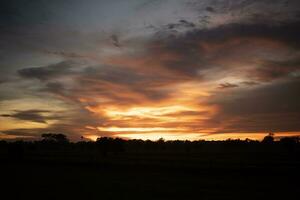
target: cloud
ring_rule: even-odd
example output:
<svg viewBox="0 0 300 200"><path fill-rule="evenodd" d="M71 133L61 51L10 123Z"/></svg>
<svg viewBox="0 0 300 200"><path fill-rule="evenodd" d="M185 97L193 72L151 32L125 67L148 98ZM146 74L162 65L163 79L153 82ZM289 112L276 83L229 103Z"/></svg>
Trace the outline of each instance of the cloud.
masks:
<svg viewBox="0 0 300 200"><path fill-rule="evenodd" d="M0 87L3 99L19 98L21 103L22 98L30 96L48 102L48 98L57 100L59 105L66 108L64 114L45 110L24 110L11 107L1 116L25 121L42 123L48 127L34 131L55 131L64 132L75 136L93 131L94 134L103 134L97 127L146 128L156 126L162 128L178 127L177 132L187 133L196 132L210 133L260 131L267 129L282 131L299 131L299 127L296 123L299 111L298 95L300 42L300 22L297 13L299 2L290 0L287 5L282 1L259 0L224 0L204 1L152 1L133 3L103 3L104 9L96 3L83 6L77 2L71 4L55 1L51 7L48 3L37 13L28 14L35 8L40 8L40 2L31 3L24 10L14 9L23 6L23 2L16 5L7 4L2 8L0 26L4 49L0 54L1 70L5 69L0 78ZM5 81L9 70L17 72L18 77ZM42 19L38 18L43 11L54 12ZM143 13L128 13L128 9ZM158 116L157 112L168 112ZM81 14L74 18L74 12ZM111 131L105 134L117 134ZM15 94L12 98L11 91Z"/></svg>
<svg viewBox="0 0 300 200"><path fill-rule="evenodd" d="M18 73L23 78L41 80L42 85L38 91L56 95L64 101L68 101L77 108L72 119L52 125L46 130L62 131L79 133L88 131L83 127L134 126L149 126L155 124L165 127L176 126L184 127L184 132L202 131L215 132L230 132L261 131L272 127L276 130L297 130L297 126L292 122L272 125L272 121L278 122L280 114L274 113L276 109L290 120L294 120L294 113L276 108L285 102L269 103L272 99L280 99L291 94L283 94L280 89L281 85L272 84L273 87L268 88L262 83L272 80L279 80L282 76L286 82L290 73L297 71L297 53L292 60L287 56L289 52L298 48L296 44L291 42L292 39L298 40L295 36L299 30L295 27L295 23L272 26L264 24L229 24L215 28L202 30L195 28L175 37L170 36L166 33L163 37L155 35L142 45L143 50L132 55L126 51L119 54L113 54L111 59L104 59L100 63L74 64L69 61L65 61L42 67L21 69ZM111 107L122 110L133 107L162 106L182 101L186 96L176 97L176 93L185 93L189 102L184 104L192 104L194 110L184 109L182 111L164 116L173 120L177 118L184 121L170 122L163 122L158 119L148 118L137 116L130 118L130 124L126 118L114 119L106 113ZM204 85L209 83L208 96L204 97L200 95L189 97L195 90L196 85ZM209 110L199 111L198 107L207 107L212 105L219 108L218 112ZM192 83L193 89L179 90L177 86ZM275 62L265 51L273 51L279 55ZM293 34L286 35L284 31L292 27ZM82 121L78 114L83 112L86 120ZM215 88L224 89L220 94L214 91ZM236 91L226 89L240 87ZM262 92L261 88L265 89L269 92ZM278 69L283 70L274 75ZM270 122L262 118L270 118ZM98 131L94 130L96 134L102 134ZM237 77L235 81L229 80ZM197 90L203 90L203 86ZM291 106L297 106L297 102Z"/></svg>
<svg viewBox="0 0 300 200"><path fill-rule="evenodd" d="M180 20L176 23L171 23L167 25L166 26L167 29L171 30L175 31L173 30L179 31L181 29L186 29L195 28L195 24L192 22L187 21L187 20L182 19Z"/></svg>
<svg viewBox="0 0 300 200"><path fill-rule="evenodd" d="M290 77L291 79L292 74L300 71L300 57L295 58L297 59L284 60L276 61L268 60L262 61L260 65L255 69L254 70L252 74L253 76L260 80L267 81L283 78Z"/></svg>
<svg viewBox="0 0 300 200"><path fill-rule="evenodd" d="M248 86L254 86L260 84L254 81L243 81L240 83Z"/></svg>
<svg viewBox="0 0 300 200"><path fill-rule="evenodd" d="M154 38L152 44L149 45L144 56L147 57L155 58L155 61L149 61L145 58L146 65L151 65L168 71L182 77L202 79L212 71L217 75L215 72L236 71L241 76L251 77L251 76L264 78L262 77L273 79L296 70L299 57L296 52L300 50L300 43L298 35L300 36L299 21L273 25L269 24L227 24L209 29L205 29L197 28L175 36L169 36L163 32L163 38L161 35ZM295 53L296 61L289 61L287 56ZM276 58L284 61L269 61L274 56L279 56ZM241 68L245 68L242 72ZM248 69L251 65L251 70Z"/></svg>
<svg viewBox="0 0 300 200"><path fill-rule="evenodd" d="M47 114L51 112L47 110L26 110L24 111L16 111L12 114L4 114L0 116L3 117L9 117L14 118L19 120L30 121L40 123L47 123L46 121L50 119L56 119L53 117L46 116L43 114Z"/></svg>
<svg viewBox="0 0 300 200"><path fill-rule="evenodd" d="M208 6L207 8L206 6L206 11L211 12L215 12L215 9L212 7Z"/></svg>
<svg viewBox="0 0 300 200"><path fill-rule="evenodd" d="M219 112L217 116L211 119L212 124L214 120L217 122L222 124L215 125L222 128L219 130L226 132L237 132L241 131L244 132L274 131L299 131L300 127L298 121L300 110L300 98L299 91L300 87L299 80L288 80L269 85L267 85L255 88L250 88L237 91L232 91L229 93L218 94L208 101L219 106Z"/></svg>
<svg viewBox="0 0 300 200"><path fill-rule="evenodd" d="M14 136L21 137L23 140L23 136L25 140L26 137L28 137L31 139L34 138L38 138L40 133L40 129L25 129L19 128L21 129L14 129L3 131L1 131L2 134L10 136Z"/></svg>
<svg viewBox="0 0 300 200"><path fill-rule="evenodd" d="M44 67L40 67L26 68L18 70L18 73L21 77L26 78L33 78L38 79L42 81L45 81L51 79L60 77L66 75L70 75L73 62L69 61L65 61Z"/></svg>
<svg viewBox="0 0 300 200"><path fill-rule="evenodd" d="M119 37L117 35L113 34L112 36L111 34L111 39L114 46L117 47L121 47L120 40L119 42Z"/></svg>
<svg viewBox="0 0 300 200"><path fill-rule="evenodd" d="M299 1L295 0L289 0L285 1L277 0L221 0L213 1L207 0L205 1L187 1L187 5L193 10L197 11L199 16L208 15L209 21L212 26L229 23L279 23L285 21L292 21L297 19L297 13L299 13Z"/></svg>
<svg viewBox="0 0 300 200"><path fill-rule="evenodd" d="M227 89L239 87L238 86L237 84L227 83L222 83L218 85L220 86L217 88L222 89Z"/></svg>

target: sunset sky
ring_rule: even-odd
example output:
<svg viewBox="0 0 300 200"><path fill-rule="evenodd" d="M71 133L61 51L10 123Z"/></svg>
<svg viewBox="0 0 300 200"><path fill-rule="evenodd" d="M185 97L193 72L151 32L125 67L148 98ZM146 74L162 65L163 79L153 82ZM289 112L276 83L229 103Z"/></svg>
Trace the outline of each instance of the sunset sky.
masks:
<svg viewBox="0 0 300 200"><path fill-rule="evenodd" d="M102 136L158 140L158 138L187 140L215 140L233 138L244 138L260 139L269 132L275 132L276 136L300 135L300 0L294 0L50 0L1 0L0 8L0 139L38 139L41 133L65 133L72 141L80 140L81 136L92 140Z"/></svg>

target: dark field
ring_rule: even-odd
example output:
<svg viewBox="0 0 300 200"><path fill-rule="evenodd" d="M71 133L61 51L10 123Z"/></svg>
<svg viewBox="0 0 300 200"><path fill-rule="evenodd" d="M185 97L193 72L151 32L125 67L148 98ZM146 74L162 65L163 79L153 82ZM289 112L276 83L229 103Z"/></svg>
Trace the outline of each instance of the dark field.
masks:
<svg viewBox="0 0 300 200"><path fill-rule="evenodd" d="M299 184L300 150L298 142L287 141L264 143L254 141L196 142L174 142L126 141L109 139L96 142L64 143L50 141L32 142L1 143L1 194L6 197L0 199L264 199L269 198L298 199L300 193Z"/></svg>

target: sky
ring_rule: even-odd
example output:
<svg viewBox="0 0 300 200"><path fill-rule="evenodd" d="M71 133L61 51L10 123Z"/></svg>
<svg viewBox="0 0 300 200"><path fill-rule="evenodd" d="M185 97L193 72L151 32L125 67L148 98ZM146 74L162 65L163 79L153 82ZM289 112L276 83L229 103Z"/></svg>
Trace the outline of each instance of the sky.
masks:
<svg viewBox="0 0 300 200"><path fill-rule="evenodd" d="M2 0L0 4L0 139L38 139L42 133L64 133L72 140L77 141L83 138L94 140L98 137L106 136L134 139L200 140L239 139L260 139L268 133L273 132L278 136L300 136L300 0L113 0Z"/></svg>

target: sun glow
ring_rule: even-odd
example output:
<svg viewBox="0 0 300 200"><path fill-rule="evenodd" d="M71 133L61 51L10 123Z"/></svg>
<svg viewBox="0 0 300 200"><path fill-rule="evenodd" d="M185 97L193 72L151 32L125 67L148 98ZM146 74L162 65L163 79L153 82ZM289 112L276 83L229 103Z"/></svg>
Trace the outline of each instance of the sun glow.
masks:
<svg viewBox="0 0 300 200"><path fill-rule="evenodd" d="M117 104L113 105L102 104L100 105L86 106L86 109L95 114L106 118L105 123L99 126L85 127L92 131L97 130L102 134L134 139L157 139L163 137L166 139L190 139L194 140L199 138L203 133L202 128L199 129L195 128L212 115L216 113L216 107L212 106L202 105L199 102L191 103L194 98L200 94L195 90L191 96L184 94L180 97L177 93L166 101L159 102L155 104L151 103L144 103L143 106L127 106ZM187 85L182 88L186 89L192 85ZM203 96L205 95L200 92Z"/></svg>
<svg viewBox="0 0 300 200"><path fill-rule="evenodd" d="M134 134L118 134L114 136L119 137L127 139L136 139L147 140L151 140L153 141L161 139L161 138L165 140L188 140L192 141L194 140L198 140L202 134L198 133L178 133L174 134L170 133L155 133L141 134L138 133Z"/></svg>
<svg viewBox="0 0 300 200"><path fill-rule="evenodd" d="M92 141L96 141L98 137L99 139L99 136L97 135L92 135L86 134L88 135L84 135L84 139L85 138Z"/></svg>
<svg viewBox="0 0 300 200"><path fill-rule="evenodd" d="M98 127L99 132L100 131L117 132L149 132L166 131L174 131L178 130L177 128L173 128L157 127L150 128L134 127Z"/></svg>
<svg viewBox="0 0 300 200"><path fill-rule="evenodd" d="M109 109L104 109L105 114L110 117L116 118L129 117L134 117L136 116L150 118L159 118L165 115L182 111L186 111L191 110L193 109L185 106L175 105L177 106L154 107L135 107L124 110L120 110L115 108Z"/></svg>

